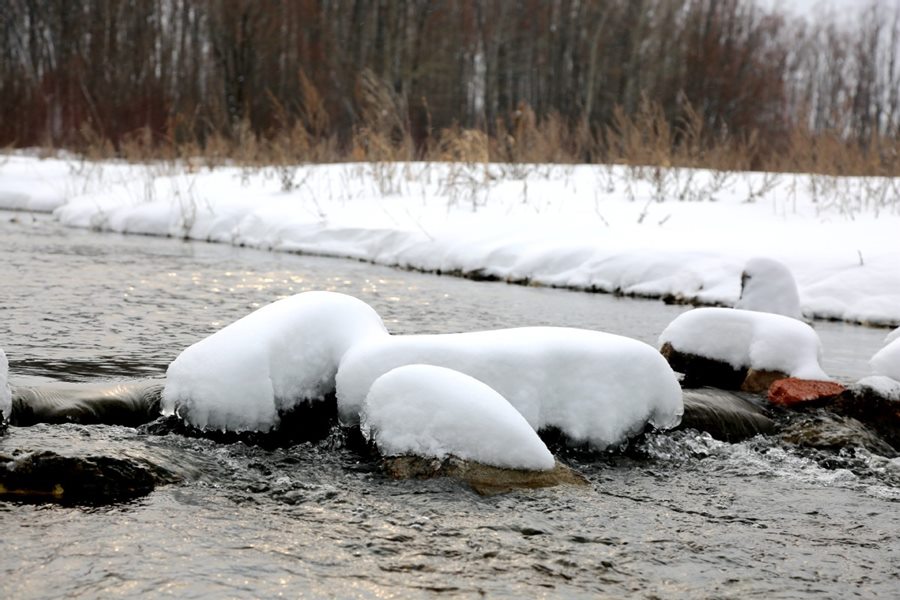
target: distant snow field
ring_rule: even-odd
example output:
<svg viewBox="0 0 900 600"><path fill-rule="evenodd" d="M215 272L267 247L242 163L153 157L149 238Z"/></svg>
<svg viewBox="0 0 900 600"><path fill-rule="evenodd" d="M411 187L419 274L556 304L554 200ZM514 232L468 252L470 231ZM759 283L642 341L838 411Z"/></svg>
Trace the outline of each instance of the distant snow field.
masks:
<svg viewBox="0 0 900 600"><path fill-rule="evenodd" d="M477 273L505 280L647 296L669 296L699 303L734 305L740 294L742 270L750 257L767 257L783 263L795 278L804 317L899 325L900 313L900 181L886 178L839 178L807 174L723 173L695 170L593 165L527 165L416 163L362 163L254 168L222 167L165 163L140 165L11 155L0 156L0 208L52 212L65 225L108 231L173 236L278 250L357 258L384 264L448 273Z"/></svg>

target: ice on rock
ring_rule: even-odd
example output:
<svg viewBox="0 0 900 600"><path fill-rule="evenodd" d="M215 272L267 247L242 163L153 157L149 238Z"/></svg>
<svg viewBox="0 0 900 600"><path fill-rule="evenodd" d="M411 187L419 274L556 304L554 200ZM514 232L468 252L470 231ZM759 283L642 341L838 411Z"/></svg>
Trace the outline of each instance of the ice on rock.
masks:
<svg viewBox="0 0 900 600"><path fill-rule="evenodd" d="M759 370L780 371L797 378L816 380L830 380L820 366L821 344L817 334L809 325L796 319L777 314L729 308L698 308L683 313L670 323L659 338L660 345L671 344L677 351L726 362L736 369L749 368Z"/></svg>
<svg viewBox="0 0 900 600"><path fill-rule="evenodd" d="M606 333L572 328L528 327L491 331L435 335L385 336L368 340L352 348L342 360L337 376L337 393L340 418L345 423L357 423L365 398L376 379L397 367L413 364L442 366L471 376L492 388L508 401L536 431L549 427L557 427L575 442L587 442L598 449L617 444L650 424L658 428L668 428L679 424L683 409L681 391L675 375L663 357L652 347L636 340Z"/></svg>
<svg viewBox="0 0 900 600"><path fill-rule="evenodd" d="M894 338L871 358L870 364L875 374L888 377L896 381L900 381L900 337Z"/></svg>
<svg viewBox="0 0 900 600"><path fill-rule="evenodd" d="M239 431L246 430L268 430L279 424L279 413L289 410L301 402L321 399L334 390L334 377L340 360L350 346L364 339L388 336L381 319L371 307L356 298L334 292L307 292L283 299L263 307L184 350L169 366L162 401L163 413L176 413L196 427Z"/></svg>
<svg viewBox="0 0 900 600"><path fill-rule="evenodd" d="M785 265L772 259L764 258L753 258L746 263L742 276L742 291L735 308L783 315L797 319L802 319L798 289L792 273Z"/></svg>
<svg viewBox="0 0 900 600"><path fill-rule="evenodd" d="M409 455L441 459L451 456L501 468L536 470L549 470L555 466L554 457L525 419L498 393L487 385L458 371L430 365L416 364L396 368L377 378L371 386L365 399L361 419L362 431L385 456Z"/></svg>
<svg viewBox="0 0 900 600"><path fill-rule="evenodd" d="M11 413L11 392L8 383L8 360L4 351L0 348L0 413L4 419L8 419Z"/></svg>

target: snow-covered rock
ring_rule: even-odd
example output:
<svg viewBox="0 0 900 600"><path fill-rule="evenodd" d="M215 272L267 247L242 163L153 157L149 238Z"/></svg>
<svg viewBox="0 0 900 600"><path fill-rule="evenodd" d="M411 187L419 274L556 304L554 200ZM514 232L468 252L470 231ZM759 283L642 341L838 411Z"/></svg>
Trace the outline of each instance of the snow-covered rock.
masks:
<svg viewBox="0 0 900 600"><path fill-rule="evenodd" d="M889 344L898 339L900 339L900 327L892 331L886 336L884 341L885 345Z"/></svg>
<svg viewBox="0 0 900 600"><path fill-rule="evenodd" d="M693 355L725 363L736 370L776 371L799 379L830 380L820 366L821 344L816 332L808 325L794 318L761 312L726 308L699 308L682 313L666 327L659 339L660 346L669 346L679 353Z"/></svg>
<svg viewBox="0 0 900 600"><path fill-rule="evenodd" d="M900 403L900 381L886 376L875 375L860 379L856 385L859 387L888 400Z"/></svg>
<svg viewBox="0 0 900 600"><path fill-rule="evenodd" d="M195 427L238 431L247 430L268 430L279 424L279 414L297 407L302 402L322 399L334 390L334 377L341 358L352 345L368 338L388 337L387 332L380 317L370 306L353 297L333 292L305 292L267 305L186 349L168 367L161 408L165 414L176 413Z"/></svg>
<svg viewBox="0 0 900 600"><path fill-rule="evenodd" d="M11 411L11 392L8 383L8 360L4 351L0 348L0 413L3 419L9 419Z"/></svg>
<svg viewBox="0 0 900 600"><path fill-rule="evenodd" d="M873 356L870 361L873 371L877 375L887 376L896 381L900 381L900 338L895 338Z"/></svg>
<svg viewBox="0 0 900 600"><path fill-rule="evenodd" d="M361 421L362 432L386 456L409 455L440 459L452 456L496 467L531 470L548 470L554 468L554 457L525 419L497 392L478 380L447 368L418 364L397 367L376 379L366 396Z"/></svg>
<svg viewBox="0 0 900 600"><path fill-rule="evenodd" d="M586 442L599 449L619 443L648 424L662 429L678 425L683 409L680 387L672 370L655 349L639 341L606 333L571 328L529 327L523 328L441 335L384 336L367 340L348 351L337 374L337 396L340 419L347 424L357 422L365 398L374 381L384 374L400 366L420 363L446 367L469 375L488 385L509 401L535 430L556 426L574 442Z"/></svg>
<svg viewBox="0 0 900 600"><path fill-rule="evenodd" d="M767 258L753 258L747 262L742 273L741 288L741 295L734 308L773 313L798 319L802 319L802 315L797 285L791 272L785 265L775 260Z"/></svg>
<svg viewBox="0 0 900 600"><path fill-rule="evenodd" d="M847 391L829 408L835 412L856 419L873 429L895 449L900 450L900 381L888 376L876 375L867 377L848 387Z"/></svg>

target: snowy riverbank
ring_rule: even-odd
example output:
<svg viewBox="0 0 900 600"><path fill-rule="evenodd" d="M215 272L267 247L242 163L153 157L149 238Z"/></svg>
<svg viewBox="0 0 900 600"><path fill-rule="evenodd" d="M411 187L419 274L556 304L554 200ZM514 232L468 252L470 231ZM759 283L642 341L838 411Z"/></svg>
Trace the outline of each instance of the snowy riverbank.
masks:
<svg viewBox="0 0 900 600"><path fill-rule="evenodd" d="M673 296L697 302L732 304L739 296L742 265L751 257L767 256L785 263L795 275L805 316L890 325L900 325L900 180L747 173L716 174L704 171L578 165L354 164L266 167L208 167L165 163L146 165L39 158L19 154L0 157L0 208L52 212L66 225L127 233L175 236L270 249L347 257L430 271L469 274L513 281L650 296Z"/></svg>

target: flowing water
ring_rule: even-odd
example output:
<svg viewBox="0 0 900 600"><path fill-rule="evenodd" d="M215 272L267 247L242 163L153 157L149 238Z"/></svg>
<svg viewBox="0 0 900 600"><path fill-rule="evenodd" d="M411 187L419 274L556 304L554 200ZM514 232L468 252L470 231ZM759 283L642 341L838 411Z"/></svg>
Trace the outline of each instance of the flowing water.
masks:
<svg viewBox="0 0 900 600"><path fill-rule="evenodd" d="M184 479L136 501L98 508L43 506L0 502L0 598L22 598L163 595L188 598L255 597L719 597L810 598L895 597L900 591L900 463L860 449L831 453L797 449L768 437L730 445L690 431L648 435L626 454L569 458L569 464L589 477L590 487L545 489L483 498L453 480L391 481L374 464L332 440L275 450L180 437L147 435L119 426L40 425L11 429L0 441L0 452L44 448L62 453L125 456L164 465ZM422 275L344 260L300 256L157 238L116 236L62 228L47 218L0 212L0 345L9 357L12 384L159 377L180 350L265 303L303 290L326 289L353 294L374 306L393 333L433 333L528 325L564 325L606 330L653 343L667 323L686 308L649 301ZM815 323L825 349L824 369L848 381L867 374L866 360L880 347L885 331L832 323Z"/></svg>

